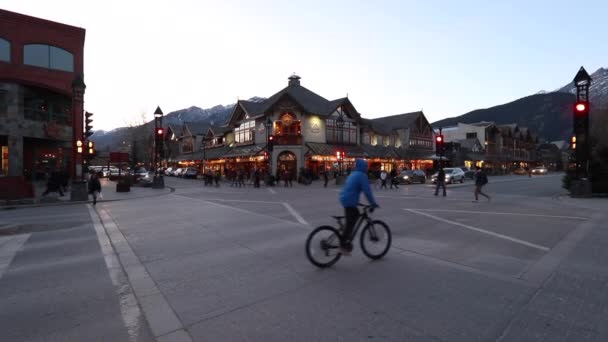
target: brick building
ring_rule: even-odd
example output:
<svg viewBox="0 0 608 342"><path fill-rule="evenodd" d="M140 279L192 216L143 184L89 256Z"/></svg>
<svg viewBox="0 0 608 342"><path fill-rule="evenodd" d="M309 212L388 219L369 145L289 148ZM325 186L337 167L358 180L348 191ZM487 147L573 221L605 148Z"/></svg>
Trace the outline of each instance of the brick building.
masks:
<svg viewBox="0 0 608 342"><path fill-rule="evenodd" d="M1 181L11 185L11 189L5 186L1 186L0 196L16 197L26 189L25 183L38 179L47 171L55 170L68 172L72 177L81 171L75 167L80 163L74 154L73 137L82 135L83 125L83 94L73 94L74 85L83 85L83 62L85 30L80 28L3 10L0 10L0 145L1 149L0 166Z"/></svg>

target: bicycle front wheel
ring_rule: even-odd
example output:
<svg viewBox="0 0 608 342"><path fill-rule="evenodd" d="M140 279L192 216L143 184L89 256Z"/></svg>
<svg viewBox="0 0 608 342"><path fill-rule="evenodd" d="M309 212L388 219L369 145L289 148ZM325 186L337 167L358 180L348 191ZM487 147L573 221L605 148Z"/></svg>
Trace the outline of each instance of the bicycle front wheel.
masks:
<svg viewBox="0 0 608 342"><path fill-rule="evenodd" d="M318 267L323 268L329 267L336 263L341 258L340 247L340 236L337 230L330 226L320 226L310 233L306 242L306 253L308 258L311 263Z"/></svg>
<svg viewBox="0 0 608 342"><path fill-rule="evenodd" d="M388 226L383 221L375 220L369 223L362 231L360 237L360 243L363 253L368 257L372 259L380 259L387 253L391 246L392 238L391 232Z"/></svg>

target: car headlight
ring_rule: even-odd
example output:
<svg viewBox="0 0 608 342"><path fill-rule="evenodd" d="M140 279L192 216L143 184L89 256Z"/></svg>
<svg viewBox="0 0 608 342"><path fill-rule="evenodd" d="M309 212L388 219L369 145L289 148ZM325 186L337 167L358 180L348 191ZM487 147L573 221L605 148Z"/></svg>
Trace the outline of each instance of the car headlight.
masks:
<svg viewBox="0 0 608 342"><path fill-rule="evenodd" d="M403 179L407 179L410 177L406 175L407 176L403 176Z"/></svg>

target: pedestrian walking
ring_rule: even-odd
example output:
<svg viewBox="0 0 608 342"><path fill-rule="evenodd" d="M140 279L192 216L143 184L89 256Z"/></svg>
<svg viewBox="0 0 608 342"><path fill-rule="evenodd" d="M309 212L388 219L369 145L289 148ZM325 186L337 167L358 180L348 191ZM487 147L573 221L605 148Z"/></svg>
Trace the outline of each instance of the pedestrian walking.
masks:
<svg viewBox="0 0 608 342"><path fill-rule="evenodd" d="M97 198L101 196L101 186L100 181L96 172L91 172L89 181L88 186L88 191L93 197L93 205L96 205L97 199Z"/></svg>
<svg viewBox="0 0 608 342"><path fill-rule="evenodd" d="M393 189L394 186L397 191L399 189L398 184L397 172L395 168L393 168L390 173L390 183L391 181L390 189Z"/></svg>
<svg viewBox="0 0 608 342"><path fill-rule="evenodd" d="M443 195L445 198L446 194L445 177L445 172L443 168L440 168L437 175L436 182L436 187L434 195L437 196L438 196L439 188L441 187L443 191Z"/></svg>
<svg viewBox="0 0 608 342"><path fill-rule="evenodd" d="M219 187L219 182L221 178L221 174L219 170L218 169L215 173L215 177L214 178L216 187Z"/></svg>
<svg viewBox="0 0 608 342"><path fill-rule="evenodd" d="M256 167L253 172L253 176L254 186L256 188L260 188L260 170Z"/></svg>
<svg viewBox="0 0 608 342"><path fill-rule="evenodd" d="M383 187L386 191L387 190L386 181L388 176L385 170L382 170L380 174L381 184L380 188L382 189Z"/></svg>
<svg viewBox="0 0 608 342"><path fill-rule="evenodd" d="M477 171L475 175L475 192L474 190L475 200L472 202L478 202L478 195L481 195L487 198L488 202L491 200L490 196L482 192L482 188L488 183L488 179L486 174L484 170L480 167L477 167Z"/></svg>
<svg viewBox="0 0 608 342"><path fill-rule="evenodd" d="M240 169L238 171L238 186L239 188L243 186L245 186L244 177L245 179L245 174L244 170Z"/></svg>
<svg viewBox="0 0 608 342"><path fill-rule="evenodd" d="M324 170L323 174L324 180L324 187L326 188L328 184L329 178L328 174L328 170Z"/></svg>

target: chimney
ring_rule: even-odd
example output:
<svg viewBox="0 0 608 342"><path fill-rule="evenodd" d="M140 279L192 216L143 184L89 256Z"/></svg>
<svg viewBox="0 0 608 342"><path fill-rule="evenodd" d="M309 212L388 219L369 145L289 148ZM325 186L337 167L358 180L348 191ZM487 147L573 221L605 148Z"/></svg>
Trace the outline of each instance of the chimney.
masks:
<svg viewBox="0 0 608 342"><path fill-rule="evenodd" d="M288 79L289 80L288 85L291 86L298 86L300 85L300 81L301 77L296 74L295 75L295 71Z"/></svg>

